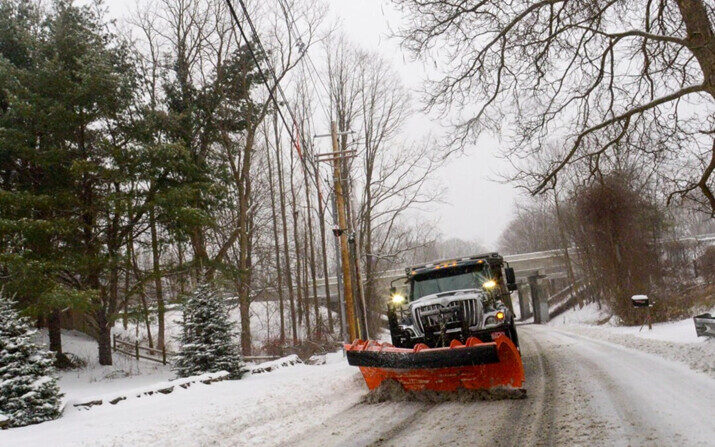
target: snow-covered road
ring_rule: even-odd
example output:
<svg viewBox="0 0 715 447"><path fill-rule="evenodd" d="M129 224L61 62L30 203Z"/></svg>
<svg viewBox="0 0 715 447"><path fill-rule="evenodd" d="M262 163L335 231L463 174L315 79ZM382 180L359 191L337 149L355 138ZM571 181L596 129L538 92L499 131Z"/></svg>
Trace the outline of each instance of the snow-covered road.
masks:
<svg viewBox="0 0 715 447"><path fill-rule="evenodd" d="M289 445L321 445L450 446L615 445L715 445L715 380L680 365L654 356L542 326L523 326L520 331L527 381L528 399L428 404L412 402L402 403L359 404L318 424L290 441Z"/></svg>
<svg viewBox="0 0 715 447"><path fill-rule="evenodd" d="M348 366L339 354L332 355L327 366L300 365L240 380L195 386L185 390L98 407L85 411L69 408L60 420L0 432L0 447L57 445L118 446L130 445L175 446L365 446L433 446L632 445L680 445L684 446L715 445L715 380L712 375L691 370L681 363L552 327L530 325L519 328L526 374L527 399L437 403L407 402L361 403L367 390L357 369Z"/></svg>

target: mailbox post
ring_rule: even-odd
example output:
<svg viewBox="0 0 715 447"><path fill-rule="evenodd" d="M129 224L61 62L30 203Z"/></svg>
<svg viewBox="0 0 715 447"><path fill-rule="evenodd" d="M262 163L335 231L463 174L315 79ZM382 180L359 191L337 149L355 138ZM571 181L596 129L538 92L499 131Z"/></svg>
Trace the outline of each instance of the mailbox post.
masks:
<svg viewBox="0 0 715 447"><path fill-rule="evenodd" d="M633 295L631 298L633 307L640 308L645 307L647 311L647 315L646 317L648 325L649 330L652 330L652 326L651 311L652 304L649 299L647 295ZM642 324L641 330L643 326Z"/></svg>

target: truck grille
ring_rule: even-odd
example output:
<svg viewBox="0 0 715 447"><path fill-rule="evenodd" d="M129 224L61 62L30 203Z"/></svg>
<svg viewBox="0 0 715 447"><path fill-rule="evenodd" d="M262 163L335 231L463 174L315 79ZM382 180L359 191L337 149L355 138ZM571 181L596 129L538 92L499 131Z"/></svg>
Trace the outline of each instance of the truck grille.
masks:
<svg viewBox="0 0 715 447"><path fill-rule="evenodd" d="M415 322L419 331L423 334L425 333L425 327L429 327L439 325L440 321L440 314L424 315L432 312L429 311L436 311L442 309L447 309L456 308L458 311L443 315L445 323L460 323L462 315L465 315L469 326L477 326L479 323L479 306L476 299L470 299L466 300L461 300L450 302L446 307L439 304L421 306L414 309L415 317Z"/></svg>

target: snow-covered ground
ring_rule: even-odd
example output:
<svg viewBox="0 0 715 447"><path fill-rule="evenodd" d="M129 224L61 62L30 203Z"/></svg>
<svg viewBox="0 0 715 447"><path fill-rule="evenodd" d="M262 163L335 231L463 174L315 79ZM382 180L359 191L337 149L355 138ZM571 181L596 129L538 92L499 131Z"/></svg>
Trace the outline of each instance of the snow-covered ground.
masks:
<svg viewBox="0 0 715 447"><path fill-rule="evenodd" d="M158 394L82 409L68 405L61 419L32 426L0 431L0 446L198 446L213 445L266 447L288 445L322 446L403 445L505 446L528 445L711 445L715 435L712 416L715 411L715 377L695 371L660 354L642 352L643 345L673 343L614 333L612 337L627 337L640 345L634 350L603 336L612 328L591 328L604 334L574 332L574 328L588 331L589 326L549 326L527 325L519 328L526 378L527 399L517 400L430 403L422 402L387 402L372 404L362 402L367 390L358 370L347 365L341 353L329 354L323 366L295 365L233 381L224 381L206 385L197 382L187 389L177 388L170 394ZM173 377L169 369L131 361L120 367L120 359L114 367L89 366L84 370L63 375L61 382L70 399L115 395L114 390L143 388ZM66 346L78 349L97 349L91 341L70 333ZM119 368L138 373L118 380L106 375ZM679 343L702 348L714 343Z"/></svg>
<svg viewBox="0 0 715 447"><path fill-rule="evenodd" d="M641 338L678 343L700 343L705 342L710 338L697 336L692 318L687 318L679 321L655 323L650 330L647 325L639 326L615 326L609 321L598 327L605 328L613 334L630 335ZM548 323L552 326L595 326L599 322L608 319L608 313L601 309L594 303L590 303L581 308L574 308L555 318Z"/></svg>
<svg viewBox="0 0 715 447"><path fill-rule="evenodd" d="M658 355L667 359L679 361L696 370L715 375L715 340L711 337L697 337L694 325L693 318L689 318L678 321L654 324L651 331L647 326L614 326L609 322L602 325L595 324L607 318L608 314L592 303L580 308L575 308L550 321L549 325L574 333L596 339L606 340L610 342Z"/></svg>
<svg viewBox="0 0 715 447"><path fill-rule="evenodd" d="M278 301L251 302L250 311L252 345L255 351L260 352L267 341L279 338L280 316L279 305ZM171 351L178 347L178 339L181 333L180 322L183 314L177 307L165 312L165 332L167 349ZM130 322L127 329L123 328L121 318L114 325L113 333L129 339L147 340L145 322L134 323ZM292 334L289 304L287 299L284 306L284 318L286 330L286 336L290 338ZM230 310L230 319L238 324L240 320L240 310L236 307ZM334 330L339 333L340 319L339 315L333 312ZM157 322L154 318L150 323L153 340L156 340L157 328ZM319 306L319 313L323 321L327 321L328 309L323 306ZM306 338L306 325L300 325L298 329L299 338ZM312 325L314 320L314 311L311 306L310 319Z"/></svg>
<svg viewBox="0 0 715 447"><path fill-rule="evenodd" d="M187 389L178 388L170 394L161 394L120 402L115 405L105 404L84 411L69 405L60 419L37 425L0 432L0 446L47 446L50 439L53 446L143 445L172 446L215 445L264 445L268 441L275 446L292 435L292 431L312 424L315 419L322 416L314 410L319 408L330 413L339 411L357 402L361 385L357 371L347 367L340 353L331 355L326 366L299 365L249 377L238 381L217 382L210 385L196 384ZM355 398L345 399L346 391ZM336 401L335 396L344 397ZM231 434L242 434L238 438Z"/></svg>
<svg viewBox="0 0 715 447"><path fill-rule="evenodd" d="M575 307L552 319L549 324L553 326L580 325L596 325L598 322L608 318L608 314L604 309L600 309L596 303L590 303L585 305L581 308Z"/></svg>
<svg viewBox="0 0 715 447"><path fill-rule="evenodd" d="M63 331L62 339L64 352L74 354L87 363L85 367L59 372L59 383L61 390L65 395L64 401L69 403L78 401L98 395L141 386L149 385L175 376L170 367L153 362L141 361L119 354L113 354L113 366L102 366L97 363L98 351L96 340L78 331ZM37 332L35 337L38 344L47 345L47 332L43 330Z"/></svg>

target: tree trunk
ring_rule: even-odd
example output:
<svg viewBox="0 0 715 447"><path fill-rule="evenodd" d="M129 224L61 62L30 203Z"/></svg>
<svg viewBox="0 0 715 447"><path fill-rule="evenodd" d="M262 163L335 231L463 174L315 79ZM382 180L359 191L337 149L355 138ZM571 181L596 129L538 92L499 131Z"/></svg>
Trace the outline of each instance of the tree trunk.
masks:
<svg viewBox="0 0 715 447"><path fill-rule="evenodd" d="M323 205L322 197L320 189L320 179L318 167L315 165L315 178L317 187L318 203L318 212L320 235L323 273L324 286L326 297L326 304L328 323L328 332L332 335L334 331L334 326L331 308L331 296L329 282L329 277L326 234L325 223L325 209Z"/></svg>
<svg viewBox="0 0 715 447"><path fill-rule="evenodd" d="M241 334L240 338L241 342L241 351L244 356L250 356L252 349L252 340L250 328L250 301L242 296L239 296L239 306L240 316ZM240 291L244 286L239 283L242 281L239 281L238 287Z"/></svg>
<svg viewBox="0 0 715 447"><path fill-rule="evenodd" d="M296 282L298 309L298 318L299 324L303 323L305 317L305 322L306 334L309 339L310 329L310 322L309 314L305 313L306 306L305 303L307 298L304 294L303 265L306 261L304 247L301 246L301 242L299 234L299 215L294 180L294 173L293 152L291 151L290 191L291 193L291 207L293 219L293 235L295 243L296 267Z"/></svg>
<svg viewBox="0 0 715 447"><path fill-rule="evenodd" d="M308 283L309 279L308 270L308 260L306 259L307 243L307 235L303 232L302 244L304 261L303 262L303 286L304 308L307 335L306 339L311 340L315 331L310 328L314 329L315 325L311 326L310 315L310 309L309 288Z"/></svg>
<svg viewBox="0 0 715 447"><path fill-rule="evenodd" d="M101 310L96 312L97 332L99 364L101 365L112 365L111 336L111 325L104 313Z"/></svg>
<svg viewBox="0 0 715 447"><path fill-rule="evenodd" d="M572 293L576 295L577 303L578 301L579 308L583 307L583 303L581 297L581 295L576 293L576 281L568 248L568 242L565 230L565 224L560 210L560 206L558 198L558 194L554 190L554 198L555 210L559 228L559 232L567 270L568 278L572 286Z"/></svg>
<svg viewBox="0 0 715 447"><path fill-rule="evenodd" d="M122 304L122 319L123 329L126 330L128 329L128 318L129 294L130 284L131 266L131 262L128 249L127 248L126 256L124 282L124 296Z"/></svg>
<svg viewBox="0 0 715 447"><path fill-rule="evenodd" d="M178 242L177 245L178 266L178 270L179 292L182 296L185 292L185 283L184 260L183 242Z"/></svg>
<svg viewBox="0 0 715 447"><path fill-rule="evenodd" d="M292 204L293 226L293 233L295 249L296 265L296 281L297 301L298 319L299 325L303 324L303 318L306 317L305 325L309 334L309 324L307 316L304 315L304 299L303 294L302 267L303 253L298 232L299 216L294 203ZM295 199L294 194L293 197Z"/></svg>
<svg viewBox="0 0 715 447"><path fill-rule="evenodd" d="M239 181L239 209L238 224L240 231L238 239L239 245L239 266L239 303L241 318L241 346L243 355L251 355L252 347L252 340L250 324L250 282L251 274L250 253L251 249L250 234L250 216L249 211L251 188L250 165L251 167L254 136L253 132L249 132L246 142Z"/></svg>
<svg viewBox="0 0 715 447"><path fill-rule="evenodd" d="M703 72L705 88L711 96L715 99L715 36L713 30L713 25L710 21L705 3L701 0L676 0L686 27L687 36L686 40L688 48L692 51L698 62Z"/></svg>
<svg viewBox="0 0 715 447"><path fill-rule="evenodd" d="M277 116L274 115L274 132L276 140L276 162L278 178L280 204L282 224L284 256L285 263L286 281L288 286L290 310L291 316L293 345L297 345L298 341L296 314L294 295L293 289L291 267L289 251L289 245L287 231L287 224L284 183L280 153L280 137L278 131Z"/></svg>
<svg viewBox="0 0 715 447"><path fill-rule="evenodd" d="M61 331L61 313L59 309L53 309L49 314L47 321L48 326L49 340L49 349L54 352L58 354L62 354Z"/></svg>
<svg viewBox="0 0 715 447"><path fill-rule="evenodd" d="M280 334L280 343L282 347L285 343L285 327L284 304L282 273L282 269L280 255L280 244L278 232L278 222L276 210L275 190L272 166L270 154L270 150L267 148L266 156L268 171L271 206L272 226L274 242L273 244L274 248L277 279L277 291L279 299ZM268 140L266 142L266 147L269 148ZM269 139L266 132L266 140Z"/></svg>
<svg viewBox="0 0 715 447"><path fill-rule="evenodd" d="M158 325L157 340L157 348L162 349L165 345L165 304L163 294L160 260L155 214L153 204L149 211L151 240L153 267L153 272L157 305L157 321Z"/></svg>
<svg viewBox="0 0 715 447"><path fill-rule="evenodd" d="M149 313L146 297L145 287L142 283L139 289L139 294L142 307L142 312L144 319L146 328L149 347L153 347L153 341L150 322ZM128 246L128 254L131 260L136 280L138 282L142 282L141 272L139 269L134 250L134 238L130 232L128 239L127 248ZM138 335L139 320L136 324Z"/></svg>
<svg viewBox="0 0 715 447"><path fill-rule="evenodd" d="M146 328L149 347L152 348L154 347L149 315L149 311L144 286L142 285L140 289L140 296L143 312L144 319Z"/></svg>
<svg viewBox="0 0 715 447"><path fill-rule="evenodd" d="M316 334L320 339L322 330L322 320L319 309L317 290L316 259L313 233L312 214L312 204L310 196L309 178L306 166L303 160L301 160L303 169L304 178L304 182L306 186L305 196L306 200L306 210L308 231L306 237L309 251L310 269L310 274L312 282L312 287L314 314L314 319L316 331Z"/></svg>
<svg viewBox="0 0 715 447"><path fill-rule="evenodd" d="M194 253L194 259L196 267L195 275L197 283L202 283L210 279L204 276L209 265L209 259L205 244L204 234L202 229L194 229L190 234L190 239Z"/></svg>

